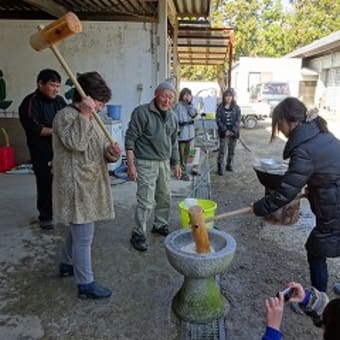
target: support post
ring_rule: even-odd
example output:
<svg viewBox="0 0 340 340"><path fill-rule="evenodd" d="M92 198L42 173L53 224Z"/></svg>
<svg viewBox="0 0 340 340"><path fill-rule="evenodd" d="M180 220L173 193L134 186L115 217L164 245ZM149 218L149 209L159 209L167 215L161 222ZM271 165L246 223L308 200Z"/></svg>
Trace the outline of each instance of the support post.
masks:
<svg viewBox="0 0 340 340"><path fill-rule="evenodd" d="M232 37L234 37L231 35L229 40L228 49L228 78L227 85L228 83L228 88L231 88L231 76L232 64L233 46L233 41Z"/></svg>
<svg viewBox="0 0 340 340"><path fill-rule="evenodd" d="M158 44L158 82L164 81L168 76L168 48L167 41L168 43L167 34L167 5L166 0L158 0L158 19L159 17L158 26L158 32L157 36Z"/></svg>

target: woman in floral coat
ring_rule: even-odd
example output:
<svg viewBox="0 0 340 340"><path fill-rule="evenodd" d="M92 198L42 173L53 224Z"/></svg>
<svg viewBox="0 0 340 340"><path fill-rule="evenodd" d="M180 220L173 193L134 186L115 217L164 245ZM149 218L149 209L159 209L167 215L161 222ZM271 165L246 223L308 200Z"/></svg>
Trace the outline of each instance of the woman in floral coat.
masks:
<svg viewBox="0 0 340 340"><path fill-rule="evenodd" d="M111 98L111 91L99 74L95 72L81 74L78 80L88 97L82 99L77 92L74 98L74 104L68 106L57 113L53 125L53 148L54 152L53 167L53 208L56 221L69 225L69 230L66 236L61 255L61 261L59 268L60 276L70 276L74 274L78 289L79 298L102 298L111 296L111 290L100 285L94 281L91 262L91 246L93 238L95 221L110 219L114 218L113 203L107 166L107 161L116 161L120 155L120 148L118 144L111 145L106 142L104 135L92 117L93 110L100 111Z"/></svg>

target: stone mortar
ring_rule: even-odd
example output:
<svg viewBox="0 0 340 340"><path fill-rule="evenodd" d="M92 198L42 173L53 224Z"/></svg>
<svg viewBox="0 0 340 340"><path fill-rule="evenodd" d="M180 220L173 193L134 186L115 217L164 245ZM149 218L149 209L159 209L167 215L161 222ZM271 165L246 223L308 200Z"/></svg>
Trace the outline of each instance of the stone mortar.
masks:
<svg viewBox="0 0 340 340"><path fill-rule="evenodd" d="M230 264L236 249L236 242L230 235L224 232L209 228L208 233L210 243L214 251L208 254L202 254L190 253L181 249L194 242L191 229L174 231L165 238L165 245L167 257L170 264L179 272L184 275L184 281L182 286L173 299L173 308L176 315L181 319L192 322L208 322L223 316L225 308L225 301L214 279L216 275L223 272Z"/></svg>

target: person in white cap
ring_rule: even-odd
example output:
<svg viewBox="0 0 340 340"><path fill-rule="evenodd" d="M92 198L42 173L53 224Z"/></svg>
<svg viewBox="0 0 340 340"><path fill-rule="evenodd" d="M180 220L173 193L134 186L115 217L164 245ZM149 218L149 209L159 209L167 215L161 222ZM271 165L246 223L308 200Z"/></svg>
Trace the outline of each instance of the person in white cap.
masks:
<svg viewBox="0 0 340 340"><path fill-rule="evenodd" d="M175 113L171 110L176 94L175 86L169 81L164 81L158 85L155 91L155 95L151 102L136 107L132 113L125 138L125 147L127 154L128 175L130 180L137 181L137 204L135 214L135 225L133 229L130 241L133 247L139 251L146 251L148 247L146 236L146 226L155 204L153 227L151 232L159 235L166 236L169 232L168 222L169 222L171 199L170 182L172 165L175 177L179 179L182 173L179 163L178 140L177 141L178 128L177 119Z"/></svg>

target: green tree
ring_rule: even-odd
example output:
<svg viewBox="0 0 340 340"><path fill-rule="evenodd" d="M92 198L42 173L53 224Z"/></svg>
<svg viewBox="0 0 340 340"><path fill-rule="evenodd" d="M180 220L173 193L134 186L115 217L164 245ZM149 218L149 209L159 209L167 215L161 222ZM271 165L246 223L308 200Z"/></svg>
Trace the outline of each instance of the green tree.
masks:
<svg viewBox="0 0 340 340"><path fill-rule="evenodd" d="M287 16L282 7L281 0L264 0L260 1L254 0L231 0L229 1L223 1L218 10L219 13L214 14L214 24L219 25L223 24L234 28L235 35L234 46L234 59L238 60L240 56L278 56L286 52L289 48L286 43L287 35Z"/></svg>
<svg viewBox="0 0 340 340"><path fill-rule="evenodd" d="M212 81L216 80L216 67L212 65L210 66L197 66L183 65L181 68L181 79L187 80L206 81Z"/></svg>
<svg viewBox="0 0 340 340"><path fill-rule="evenodd" d="M302 0L298 1L294 1L294 6L293 6L289 22L289 33L288 40L292 50L301 47L340 29L340 2L332 0Z"/></svg>
<svg viewBox="0 0 340 340"><path fill-rule="evenodd" d="M294 50L299 47L306 45L317 39L321 38L340 29L340 1L328 0L291 0L289 9L285 11L282 6L281 0L223 0L211 19L212 26L217 27L229 26L234 28L234 52L233 59L237 60L242 56L276 57L280 57ZM221 67L215 68L211 72L211 68L186 66L181 69L181 75L187 79L196 80L209 80L222 74ZM227 63L223 68L227 70Z"/></svg>
<svg viewBox="0 0 340 340"><path fill-rule="evenodd" d="M287 14L283 11L282 4L281 0L263 0L263 6L261 10L261 23L260 32L261 32L259 40L258 55L262 56L271 57L279 57L289 52L290 51L290 47L288 43L288 31L287 33L288 21Z"/></svg>

